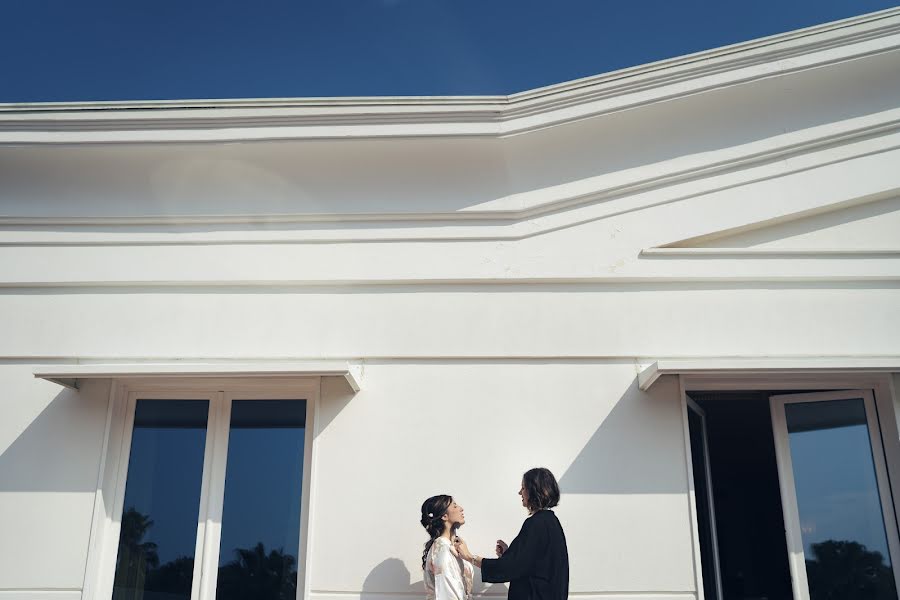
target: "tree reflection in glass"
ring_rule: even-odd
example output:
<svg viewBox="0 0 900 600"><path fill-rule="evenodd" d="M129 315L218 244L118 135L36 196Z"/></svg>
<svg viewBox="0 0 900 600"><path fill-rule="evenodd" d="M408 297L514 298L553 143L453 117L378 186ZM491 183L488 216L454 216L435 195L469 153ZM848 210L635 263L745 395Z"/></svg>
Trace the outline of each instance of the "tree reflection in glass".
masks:
<svg viewBox="0 0 900 600"><path fill-rule="evenodd" d="M827 600L875 600L896 598L893 573L880 552L867 550L865 546L856 542L828 540L823 542L812 544L812 557L807 557L806 566L811 598Z"/></svg>
<svg viewBox="0 0 900 600"><path fill-rule="evenodd" d="M304 400L234 400L232 405L228 452L216 600L295 600L297 591L297 572L300 532L300 515L306 404Z"/></svg>
<svg viewBox="0 0 900 600"><path fill-rule="evenodd" d="M190 600L208 409L208 400L139 400L136 406L115 575L112 600Z"/></svg>
<svg viewBox="0 0 900 600"><path fill-rule="evenodd" d="M810 595L811 600L897 600L896 594L865 406L862 398L784 404Z"/></svg>

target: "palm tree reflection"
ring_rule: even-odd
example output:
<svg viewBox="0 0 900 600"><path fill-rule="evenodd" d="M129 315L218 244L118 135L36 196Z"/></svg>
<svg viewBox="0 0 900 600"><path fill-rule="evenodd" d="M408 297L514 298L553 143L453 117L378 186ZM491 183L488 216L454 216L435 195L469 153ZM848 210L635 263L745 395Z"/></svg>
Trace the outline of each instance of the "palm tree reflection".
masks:
<svg viewBox="0 0 900 600"><path fill-rule="evenodd" d="M242 600L250 598L264 600L292 600L296 598L297 564L296 557L284 553L282 548L266 551L263 542L258 542L253 548L245 549L238 548L234 551L235 559L220 567L217 588L217 600Z"/></svg>
<svg viewBox="0 0 900 600"><path fill-rule="evenodd" d="M141 513L133 507L129 507L122 515L116 572L114 582L113 600L142 600L152 571L159 566L159 560L156 543L144 540L145 536L154 523L150 517ZM188 595L191 590L188 585Z"/></svg>
<svg viewBox="0 0 900 600"><path fill-rule="evenodd" d="M113 600L186 600L190 598L194 564L193 556L181 556L161 564L156 543L144 540L154 523L150 516L141 513L132 506L123 513L114 585ZM296 598L297 558L284 552L282 548L266 551L264 544L259 542L251 548L238 548L234 550L234 559L219 567L216 600L292 600Z"/></svg>

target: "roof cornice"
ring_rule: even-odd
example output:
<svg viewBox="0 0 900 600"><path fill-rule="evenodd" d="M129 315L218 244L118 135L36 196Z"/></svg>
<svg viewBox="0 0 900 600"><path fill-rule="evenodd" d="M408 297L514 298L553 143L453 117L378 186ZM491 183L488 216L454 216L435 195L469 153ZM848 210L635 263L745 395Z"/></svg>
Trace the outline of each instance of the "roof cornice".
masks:
<svg viewBox="0 0 900 600"><path fill-rule="evenodd" d="M435 136L479 136L502 137L713 90L900 50L900 7L853 18L505 96L391 97L148 101L0 104L0 144L50 144L180 142L206 142L251 140Z"/></svg>

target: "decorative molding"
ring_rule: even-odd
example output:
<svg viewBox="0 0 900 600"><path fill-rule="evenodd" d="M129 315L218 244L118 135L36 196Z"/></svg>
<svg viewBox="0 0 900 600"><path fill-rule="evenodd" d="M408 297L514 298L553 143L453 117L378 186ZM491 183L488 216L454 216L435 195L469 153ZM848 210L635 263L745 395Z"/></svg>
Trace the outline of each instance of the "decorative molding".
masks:
<svg viewBox="0 0 900 600"><path fill-rule="evenodd" d="M890 249L863 249L829 248L816 249L810 248L700 248L661 247L642 250L640 254L646 257L679 258L749 258L753 259L764 258L844 258L900 258L900 248Z"/></svg>
<svg viewBox="0 0 900 600"><path fill-rule="evenodd" d="M625 286L635 285L677 286L688 284L719 284L735 287L756 284L795 284L804 288L812 284L826 285L843 284L857 284L861 287L884 285L895 286L900 280L900 272L895 269L889 273L871 275L865 274L812 275L806 276L801 273L770 275L729 276L723 273L709 276L631 277L534 278L518 279L474 278L468 279L408 279L392 281L376 280L285 280L273 281L235 280L225 282L215 281L138 281L134 280L114 281L63 282L53 281L14 281L0 282L0 290L15 290L18 294L26 290L63 290L80 291L89 290L95 293L110 293L129 291L193 289L197 290L232 289L262 289L275 288L302 290L333 287L360 288L359 292L365 292L369 288L414 287L419 288L492 286L500 288L528 285L562 286L615 284Z"/></svg>
<svg viewBox="0 0 900 600"><path fill-rule="evenodd" d="M900 48L900 8L888 10L685 56L506 96L467 97L349 98L169 101L144 102L22 103L0 105L0 143L29 144L139 143L400 136L482 136L501 137L724 87L888 52Z"/></svg>
<svg viewBox="0 0 900 600"><path fill-rule="evenodd" d="M38 280L10 279L0 281L0 292L11 290L21 293L25 290L69 290L74 292L111 293L131 291L148 293L166 290L244 290L277 288L287 290L353 288L362 293L393 289L405 292L414 287L421 292L425 288L468 288L472 291L488 286L499 289L521 286L566 286L616 285L623 286L660 286L711 285L731 288L762 284L794 286L802 288L818 285L840 285L866 287L884 285L895 286L900 280L900 262L893 256L881 258L878 265L848 265L840 258L830 260L826 257L816 258L815 270L810 270L810 261L794 265L798 257L789 258L778 264L758 265L739 273L736 262L723 264L701 272L696 271L696 260L687 260L682 264L654 270L636 268L620 275L587 275L563 277L550 275L532 276L483 276L431 278L413 277L400 279L395 277L339 279L300 279L293 277L282 279L251 279L244 276L224 280L202 279L196 276L165 280L145 279L64 280L54 279Z"/></svg>
<svg viewBox="0 0 900 600"><path fill-rule="evenodd" d="M0 247L54 246L189 245L310 243L344 243L354 241L390 242L403 241L473 241L526 239L559 228L558 223L542 224L533 220L551 213L600 204L650 191L673 188L670 196L635 201L626 209L612 206L589 219L596 220L612 214L621 214L852 160L900 149L900 113L899 109L879 115L827 126L825 134L817 130L786 135L779 145L771 139L751 145L738 155L685 168L651 166L614 183L603 177L590 192L581 184L575 192L568 186L555 190L542 190L541 198L520 202L521 209L470 210L424 213L330 213L310 214L145 216L123 217L96 216L92 217L36 217L0 216L0 227L69 227L74 228L164 226L175 228L202 225L270 225L379 223L384 227L354 230L350 239L327 231L270 231L253 234L243 231L230 235L219 232L214 240L205 235L174 231L167 241L158 231L143 239L139 236L123 237L120 230L113 238L94 232L86 239L73 239L72 234L28 232L26 238L10 239L10 233L0 231ZM401 226L402 232L384 233L387 228L413 222L420 224L428 233ZM465 225L466 231L447 230L447 225ZM674 187L682 184L695 186L686 193ZM727 175L727 181L715 179ZM769 168L761 173L758 168Z"/></svg>
<svg viewBox="0 0 900 600"><path fill-rule="evenodd" d="M19 365L40 373L66 373L81 367L124 368L132 366L190 363L196 365L243 365L250 369L253 365L315 363L346 364L357 368L357 373L363 373L365 366L457 364L466 365L536 364L630 366L638 374L660 364L666 367L704 364L731 365L746 365L768 361L799 362L821 361L845 364L849 361L882 361L886 364L900 364L900 355L888 354L825 355L791 354L775 356L749 355L697 355L693 354L673 355L593 354L442 355L379 355L371 354L364 357L341 355L306 357L241 357L237 358L207 357L193 357L183 360L165 356L106 356L46 355L18 356L0 355L0 365ZM219 373L211 373L209 377L224 378L233 377L226 371ZM142 379L152 379L153 376L136 375ZM122 377L110 373L108 377ZM189 376L199 379L196 375Z"/></svg>
<svg viewBox="0 0 900 600"><path fill-rule="evenodd" d="M741 257L756 258L789 258L812 257L833 258L837 257L872 258L892 258L898 256L900 247L867 248L857 247L796 248L773 247L755 247L702 246L701 244L723 240L733 236L775 228L786 224L795 223L860 206L896 199L900 194L900 189L890 189L883 192L821 205L739 225L711 231L651 248L642 249L641 257L686 258L704 257L713 258L737 258Z"/></svg>
<svg viewBox="0 0 900 600"><path fill-rule="evenodd" d="M82 589L36 589L24 588L22 589L0 589L0 600L82 600Z"/></svg>
<svg viewBox="0 0 900 600"><path fill-rule="evenodd" d="M681 67L708 66L711 59L719 59L723 64L733 59L751 61L755 64L766 61L772 57L783 58L813 51L844 45L850 42L883 37L886 29L893 29L897 23L896 17L900 16L900 7L897 7L756 39L641 65L521 92L507 96L511 100L522 101L537 100L565 92L576 92L600 84L619 81L624 77L656 73Z"/></svg>

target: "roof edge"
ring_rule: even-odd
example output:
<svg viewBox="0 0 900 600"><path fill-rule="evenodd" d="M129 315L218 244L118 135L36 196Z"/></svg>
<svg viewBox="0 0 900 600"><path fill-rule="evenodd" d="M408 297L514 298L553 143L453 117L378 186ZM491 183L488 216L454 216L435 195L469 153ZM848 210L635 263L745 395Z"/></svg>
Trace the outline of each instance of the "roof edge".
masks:
<svg viewBox="0 0 900 600"><path fill-rule="evenodd" d="M568 91L618 80L627 77L643 75L675 67L680 67L710 60L726 60L735 54L764 51L769 50L771 46L791 43L815 46L819 45L818 40L810 40L806 38L834 33L840 34L842 30L867 25L876 25L880 22L900 16L900 6L896 7L781 33L724 46L625 68L609 72L514 93L506 97L512 103L563 91ZM841 38L854 36L855 32L848 32L848 36L840 35Z"/></svg>
<svg viewBox="0 0 900 600"><path fill-rule="evenodd" d="M117 141L100 136L82 138L49 139L27 134L96 131L192 130L192 139L205 140L204 130L286 127L296 128L276 138L331 137L323 128L345 127L334 135L345 137L432 135L508 135L551 124L578 119L745 82L857 58L900 49L900 7L824 24L504 96L436 96L219 99L36 103L0 103L0 143L81 143ZM798 59L790 69L779 63L768 72L758 66L789 58ZM268 135L245 135L247 131L235 131L232 139L273 139ZM172 139L155 139L131 135L131 142L184 141L178 136ZM534 123L535 116L555 112L561 116ZM823 55L820 61L798 60L818 52ZM372 132L371 126L394 128L390 131ZM835 48L848 48L843 56L835 56ZM224 141L221 135L210 135L208 141ZM410 130L409 125L426 125L422 130ZM10 131L23 134L9 138Z"/></svg>

